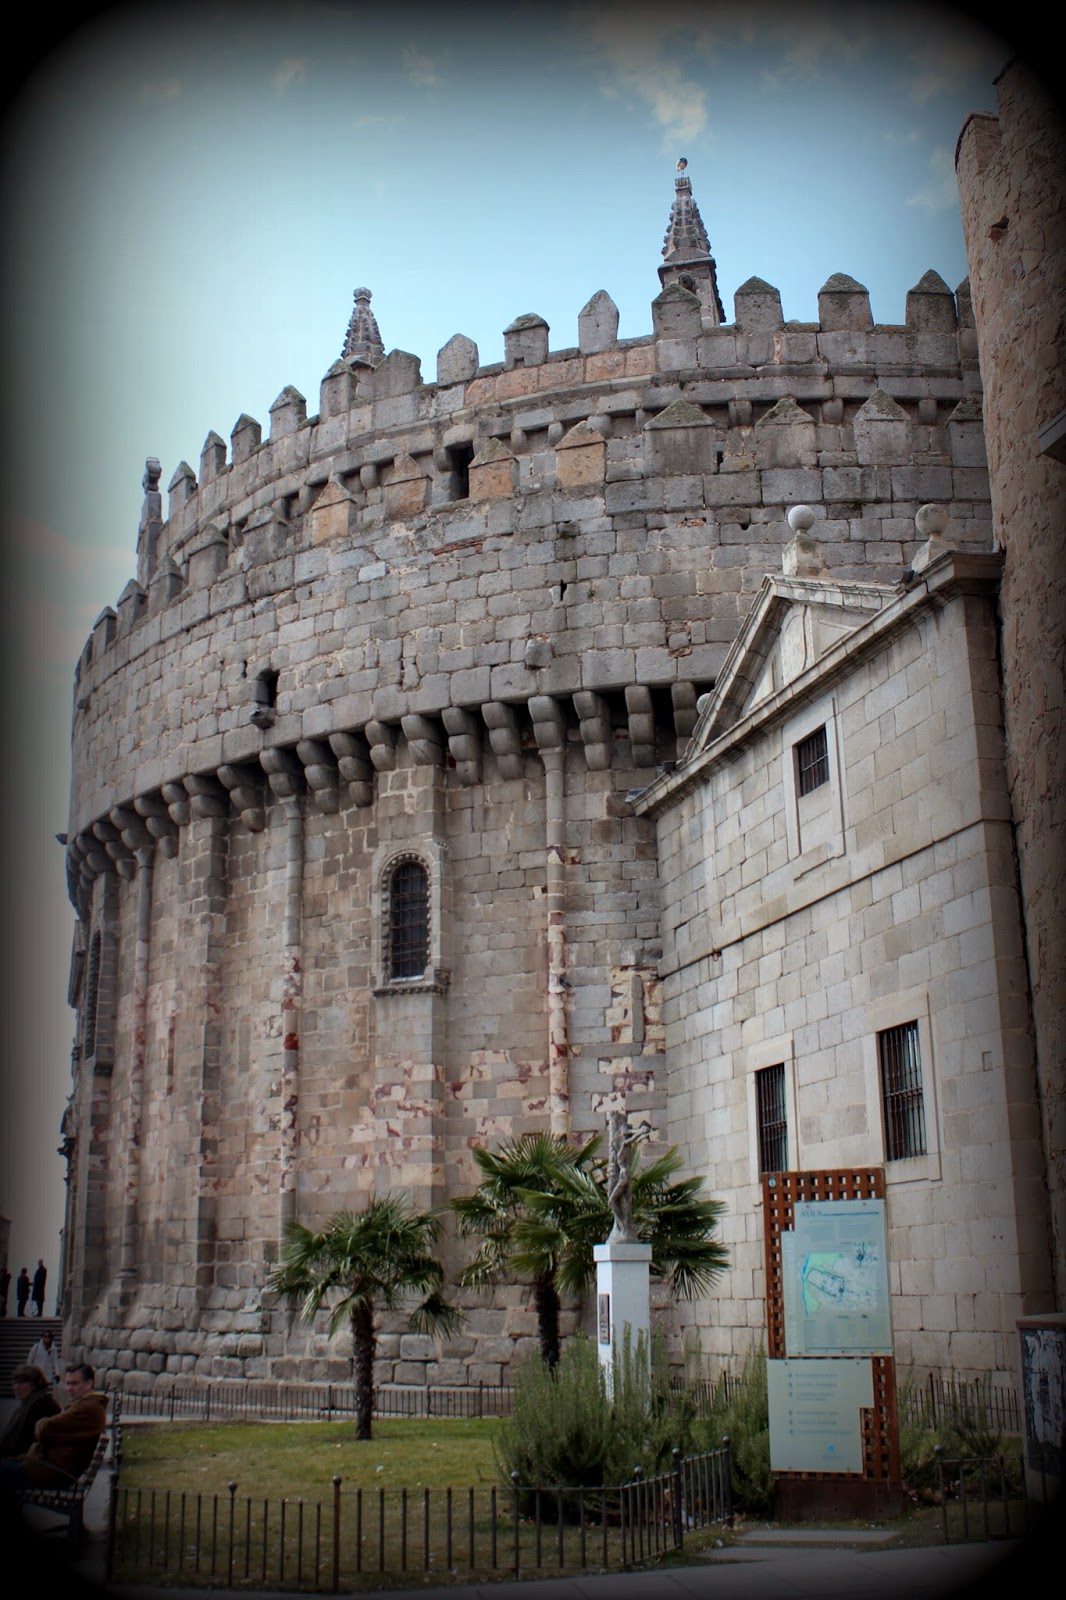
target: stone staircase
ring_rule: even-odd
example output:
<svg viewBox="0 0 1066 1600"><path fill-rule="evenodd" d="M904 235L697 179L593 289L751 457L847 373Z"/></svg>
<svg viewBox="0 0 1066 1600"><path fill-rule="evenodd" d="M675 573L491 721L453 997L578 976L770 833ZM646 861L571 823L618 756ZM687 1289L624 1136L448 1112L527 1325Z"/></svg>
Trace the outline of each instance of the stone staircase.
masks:
<svg viewBox="0 0 1066 1600"><path fill-rule="evenodd" d="M0 1397L9 1397L11 1374L15 1367L25 1362L31 1347L38 1340L45 1329L51 1329L57 1348L61 1351L62 1320L56 1317L19 1316L10 1314L5 1318L0 1319Z"/></svg>

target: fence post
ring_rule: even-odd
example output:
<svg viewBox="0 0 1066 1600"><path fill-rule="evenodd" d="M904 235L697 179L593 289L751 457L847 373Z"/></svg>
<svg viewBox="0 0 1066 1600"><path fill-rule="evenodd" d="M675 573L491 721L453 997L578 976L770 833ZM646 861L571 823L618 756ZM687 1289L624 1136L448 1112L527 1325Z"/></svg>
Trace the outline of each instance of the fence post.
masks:
<svg viewBox="0 0 1066 1600"><path fill-rule="evenodd" d="M684 1529L682 1497L682 1453L679 1447L674 1447L672 1453L673 1470L674 1540L675 1548L683 1548Z"/></svg>
<svg viewBox="0 0 1066 1600"><path fill-rule="evenodd" d="M519 1475L517 1471L511 1471L512 1495L513 1529L513 1569L515 1577L518 1578L520 1570L520 1534L519 1511Z"/></svg>
<svg viewBox="0 0 1066 1600"><path fill-rule="evenodd" d="M723 1462L724 1468L725 1512L724 1522L731 1528L734 1520L732 1494L731 1454L731 1440L729 1434L722 1437Z"/></svg>
<svg viewBox="0 0 1066 1600"><path fill-rule="evenodd" d="M205 1389L205 1421L210 1421L211 1405L211 1389L209 1384Z"/></svg>
<svg viewBox="0 0 1066 1600"><path fill-rule="evenodd" d="M937 1413L934 1375L931 1371L928 1378L928 1383L930 1399L931 1427L935 1432L937 1426Z"/></svg>
<svg viewBox="0 0 1066 1600"><path fill-rule="evenodd" d="M333 1546L332 1569L332 1588L335 1594L339 1591L340 1585L339 1577L340 1569L340 1524L341 1504L340 1495L342 1479L340 1475L335 1474L332 1478L333 1492Z"/></svg>
<svg viewBox="0 0 1066 1600"><path fill-rule="evenodd" d="M119 1472L113 1467L109 1475L109 1496L105 1569L106 1580L109 1585L113 1579L117 1523L117 1503L119 1488Z"/></svg>
<svg viewBox="0 0 1066 1600"><path fill-rule="evenodd" d="M238 1485L236 1480L230 1480L227 1485L229 1497L228 1533L227 1544L227 1587L232 1588L233 1564L233 1547L235 1512L235 1496Z"/></svg>
<svg viewBox="0 0 1066 1600"><path fill-rule="evenodd" d="M938 1444L933 1448L937 1467L938 1489L941 1505L943 1541L946 1545L949 1541L946 1498L944 1491L943 1462L943 1447Z"/></svg>

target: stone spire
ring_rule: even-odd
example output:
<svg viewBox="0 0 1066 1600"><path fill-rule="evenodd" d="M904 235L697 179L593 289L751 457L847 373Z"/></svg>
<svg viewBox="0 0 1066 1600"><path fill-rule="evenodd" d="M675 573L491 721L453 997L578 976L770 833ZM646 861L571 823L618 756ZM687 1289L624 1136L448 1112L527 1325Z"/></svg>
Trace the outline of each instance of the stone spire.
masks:
<svg viewBox="0 0 1066 1600"><path fill-rule="evenodd" d="M347 362L357 362L373 367L380 363L385 353L376 319L370 308L371 292L367 287L359 287L354 292L354 308L350 319L341 358Z"/></svg>
<svg viewBox="0 0 1066 1600"><path fill-rule="evenodd" d="M717 286L716 269L707 233L692 193L691 181L686 173L687 161L683 156L678 162L674 198L671 208L662 253L664 260L658 271L664 289L674 282L697 295L704 307L704 321L716 326L726 322Z"/></svg>

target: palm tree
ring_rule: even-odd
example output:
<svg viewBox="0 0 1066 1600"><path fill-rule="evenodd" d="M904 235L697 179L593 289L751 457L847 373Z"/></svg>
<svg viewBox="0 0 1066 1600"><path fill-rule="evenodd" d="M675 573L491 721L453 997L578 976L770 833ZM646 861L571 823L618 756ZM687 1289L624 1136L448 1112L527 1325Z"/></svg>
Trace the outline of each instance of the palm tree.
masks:
<svg viewBox="0 0 1066 1600"><path fill-rule="evenodd" d="M310 1322L323 1306L331 1309L328 1331L331 1337L347 1319L353 1340L356 1439L369 1440L372 1436L377 1316L382 1312L396 1310L409 1296L420 1296L407 1325L413 1332L449 1332L457 1324L457 1314L441 1295L445 1272L433 1251L441 1226L433 1214L415 1211L405 1196L391 1195L370 1201L362 1211L334 1213L320 1234L294 1222L287 1229L280 1263L268 1274L267 1287L292 1302L301 1302L301 1317Z"/></svg>
<svg viewBox="0 0 1066 1600"><path fill-rule="evenodd" d="M574 1147L558 1136L537 1133L509 1142L495 1154L478 1148L473 1153L483 1176L475 1193L452 1202L462 1234L481 1236L478 1251L458 1281L464 1286L482 1288L506 1276L532 1279L542 1359L551 1367L558 1363L560 1295L582 1295L596 1276L593 1246L607 1239L613 1220L607 1194L606 1163L599 1155L599 1136ZM683 1160L674 1146L643 1166L637 1156L631 1175L634 1230L639 1240L652 1246L651 1274L667 1278L675 1295L686 1300L708 1291L728 1265L728 1253L715 1235L725 1205L704 1196L702 1177L677 1178Z"/></svg>
<svg viewBox="0 0 1066 1600"><path fill-rule="evenodd" d="M528 1233L537 1219L536 1201L568 1194L566 1177L587 1172L599 1146L598 1135L583 1146L573 1146L559 1136L536 1132L505 1143L495 1154L481 1147L472 1151L482 1176L474 1193L451 1201L461 1235L480 1237L477 1253L459 1277L460 1286L483 1289L510 1275L532 1280L542 1359L550 1366L558 1365L560 1351L560 1299L557 1278L566 1245L561 1233L547 1235L542 1228L532 1240Z"/></svg>

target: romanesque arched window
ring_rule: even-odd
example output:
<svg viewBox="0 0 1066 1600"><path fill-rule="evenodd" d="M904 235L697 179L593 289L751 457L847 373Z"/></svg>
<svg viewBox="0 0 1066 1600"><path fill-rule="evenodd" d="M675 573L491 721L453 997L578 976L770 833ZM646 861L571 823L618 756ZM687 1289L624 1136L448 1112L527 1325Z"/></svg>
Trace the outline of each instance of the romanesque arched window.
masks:
<svg viewBox="0 0 1066 1600"><path fill-rule="evenodd" d="M83 1049L86 1057L91 1057L95 1054L102 942L101 933L97 929L92 938L90 948L86 986L83 1037Z"/></svg>
<svg viewBox="0 0 1066 1600"><path fill-rule="evenodd" d="M429 875L426 867L418 858L404 858L394 865L389 874L386 889L386 973L388 981L423 977L430 958L430 904Z"/></svg>

